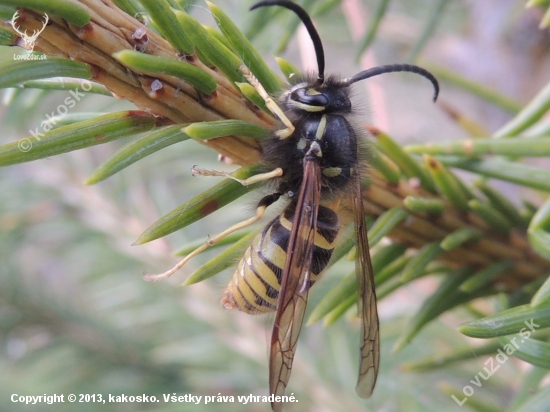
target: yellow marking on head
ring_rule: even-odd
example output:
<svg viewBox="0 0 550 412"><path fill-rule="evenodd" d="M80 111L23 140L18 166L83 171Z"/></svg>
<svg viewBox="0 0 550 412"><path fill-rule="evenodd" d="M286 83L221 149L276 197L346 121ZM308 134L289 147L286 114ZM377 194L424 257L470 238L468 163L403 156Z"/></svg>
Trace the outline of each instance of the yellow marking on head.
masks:
<svg viewBox="0 0 550 412"><path fill-rule="evenodd" d="M312 96L313 95L319 95L322 93L317 90L313 88L310 88L306 90L305 94L308 95Z"/></svg>
<svg viewBox="0 0 550 412"><path fill-rule="evenodd" d="M304 138L300 138L300 140L298 142L297 147L299 150L303 150L306 146L307 144L307 140Z"/></svg>
<svg viewBox="0 0 550 412"><path fill-rule="evenodd" d="M325 106L317 106L309 105L293 100L289 100L289 103L295 107L296 108L309 112L319 112L325 110Z"/></svg>

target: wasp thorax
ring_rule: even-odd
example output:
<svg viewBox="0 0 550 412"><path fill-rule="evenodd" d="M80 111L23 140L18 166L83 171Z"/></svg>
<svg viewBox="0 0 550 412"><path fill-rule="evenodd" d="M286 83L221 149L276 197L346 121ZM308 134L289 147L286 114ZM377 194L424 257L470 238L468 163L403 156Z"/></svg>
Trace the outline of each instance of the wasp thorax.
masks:
<svg viewBox="0 0 550 412"><path fill-rule="evenodd" d="M339 83L324 85L301 84L296 86L284 95L283 97L292 108L307 112L339 112L346 113L351 111L351 102L349 98L349 86Z"/></svg>

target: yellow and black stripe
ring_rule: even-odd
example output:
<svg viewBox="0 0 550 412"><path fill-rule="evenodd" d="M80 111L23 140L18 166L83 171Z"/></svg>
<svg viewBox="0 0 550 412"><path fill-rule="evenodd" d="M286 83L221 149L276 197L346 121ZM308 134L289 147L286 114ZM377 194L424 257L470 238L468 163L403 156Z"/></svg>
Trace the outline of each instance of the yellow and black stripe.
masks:
<svg viewBox="0 0 550 412"><path fill-rule="evenodd" d="M290 204L282 214L271 221L254 239L252 243L247 249L236 270L222 298L222 304L228 309L238 309L249 314L264 313L276 310L280 286L287 256L287 250L293 223L295 206ZM318 212L317 227L315 237L310 282L308 288L312 286L326 267L332 255L339 229L339 220L337 214L331 209L321 205Z"/></svg>

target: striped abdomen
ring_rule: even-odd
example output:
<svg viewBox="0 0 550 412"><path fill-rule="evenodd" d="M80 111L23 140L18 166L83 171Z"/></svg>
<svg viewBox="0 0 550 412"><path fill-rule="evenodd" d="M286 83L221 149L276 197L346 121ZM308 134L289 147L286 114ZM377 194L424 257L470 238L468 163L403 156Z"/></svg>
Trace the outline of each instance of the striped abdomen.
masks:
<svg viewBox="0 0 550 412"><path fill-rule="evenodd" d="M237 309L251 314L267 312L276 310L279 291L287 255L287 250L294 217L294 205L289 205L282 214L271 221L254 239L241 260L222 298L222 304L228 309ZM319 207L312 263L312 271L310 281L310 287L318 278L327 265L332 254L339 229L339 220L337 214L332 210L323 206Z"/></svg>

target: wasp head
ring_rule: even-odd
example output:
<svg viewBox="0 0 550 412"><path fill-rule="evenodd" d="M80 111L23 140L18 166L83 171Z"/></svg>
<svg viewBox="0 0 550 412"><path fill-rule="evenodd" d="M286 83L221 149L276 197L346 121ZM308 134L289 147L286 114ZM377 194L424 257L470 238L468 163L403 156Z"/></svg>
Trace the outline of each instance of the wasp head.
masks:
<svg viewBox="0 0 550 412"><path fill-rule="evenodd" d="M281 96L280 100L287 108L299 113L312 113L316 112L329 113L347 113L351 112L351 102L349 96L349 86L330 78L321 84L309 81L298 83L293 86Z"/></svg>

